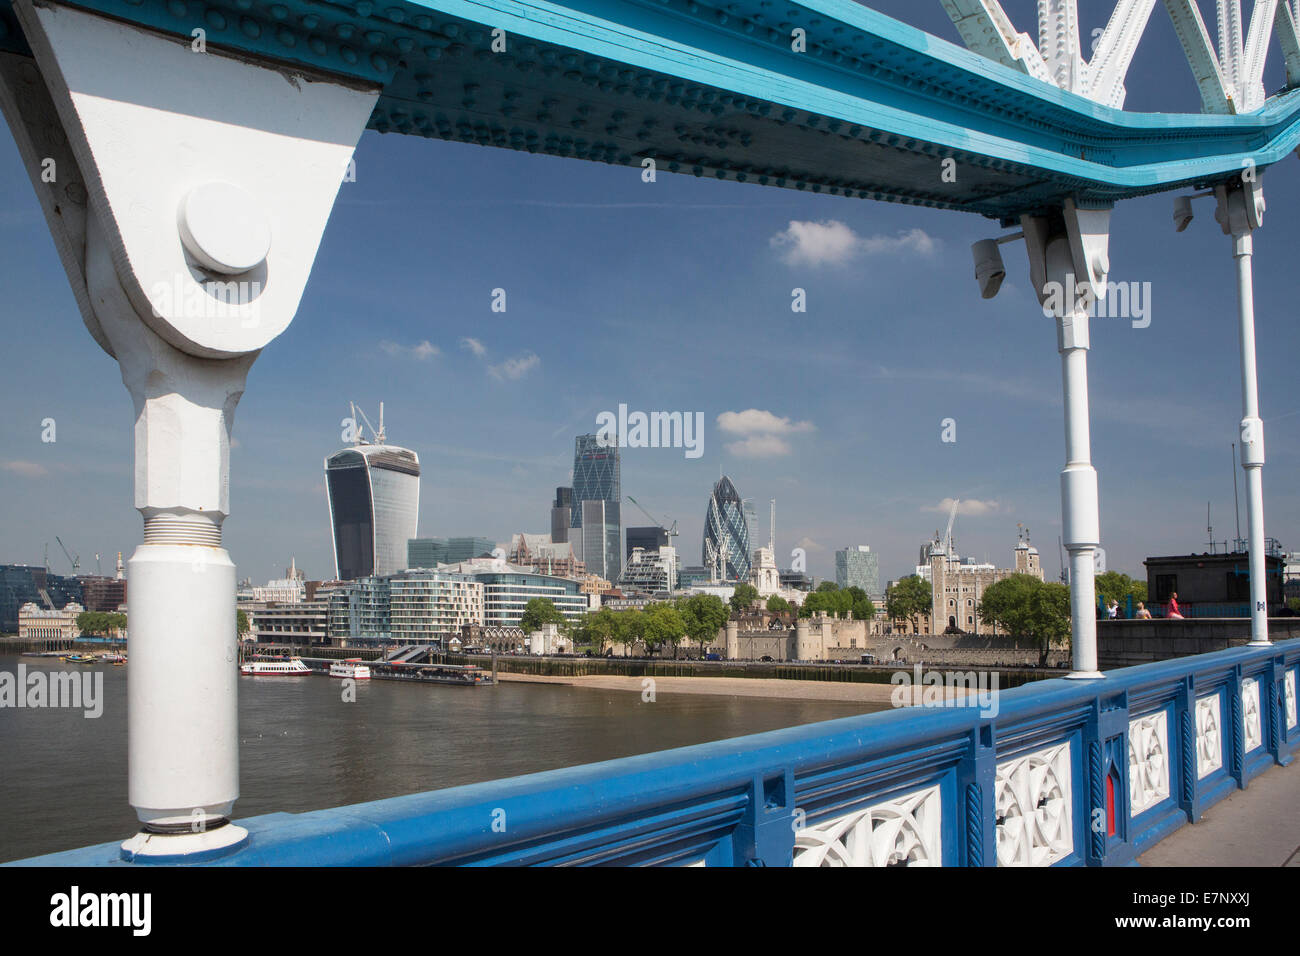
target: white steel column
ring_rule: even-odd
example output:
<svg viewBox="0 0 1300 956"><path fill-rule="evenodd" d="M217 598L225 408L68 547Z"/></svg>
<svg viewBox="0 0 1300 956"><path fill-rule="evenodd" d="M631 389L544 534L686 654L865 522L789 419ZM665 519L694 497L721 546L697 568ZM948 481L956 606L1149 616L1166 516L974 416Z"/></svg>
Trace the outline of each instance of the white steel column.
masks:
<svg viewBox="0 0 1300 956"><path fill-rule="evenodd" d="M226 821L239 794L235 569L220 534L229 509L229 451L234 412L254 358L292 321L352 150L373 109L377 92L246 60L193 51L188 39L171 38L57 4L18 0L13 4L36 61L0 54L0 104L15 135L87 327L116 361L135 406L135 505L144 518L144 540L129 561L130 672L128 677L129 799L144 828L122 846L125 857L177 858L222 851L243 841L244 831ZM53 183L41 177L50 158L58 171Z"/></svg>
<svg viewBox="0 0 1300 956"><path fill-rule="evenodd" d="M1061 354L1065 417L1066 465L1061 474L1063 544L1069 554L1071 604L1073 670L1070 677L1097 677L1095 567L1095 550L1099 543L1099 506L1097 476L1090 459L1090 430L1087 371L1088 337L1088 315L1076 308L1073 314L1058 318L1058 350Z"/></svg>
<svg viewBox="0 0 1300 956"><path fill-rule="evenodd" d="M1059 216L1025 216L1022 220L1030 264L1031 280L1045 311L1056 320L1058 349L1062 363L1066 463L1061 475L1063 544L1069 554L1073 669L1068 678L1095 679L1105 676L1098 670L1095 579L1095 553L1099 543L1099 503L1097 475L1090 458L1090 434L1087 367L1089 340L1089 307L1096 288L1104 291L1108 268L1109 208L1081 210L1069 201Z"/></svg>
<svg viewBox="0 0 1300 956"><path fill-rule="evenodd" d="M1236 271L1242 395L1242 414L1240 436L1246 488L1248 527L1248 557L1250 581L1252 645L1263 646L1270 644L1268 633L1267 582L1263 510L1262 471L1265 460L1263 425L1259 412L1252 274L1253 232L1262 222L1264 203L1261 184L1257 179L1215 189L1218 202L1216 216L1226 234L1231 235Z"/></svg>

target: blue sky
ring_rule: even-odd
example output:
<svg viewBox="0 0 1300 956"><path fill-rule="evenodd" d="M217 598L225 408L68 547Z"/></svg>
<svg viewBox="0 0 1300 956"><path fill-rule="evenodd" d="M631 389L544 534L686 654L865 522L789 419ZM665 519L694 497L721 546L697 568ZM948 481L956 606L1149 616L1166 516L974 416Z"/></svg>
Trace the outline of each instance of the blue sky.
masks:
<svg viewBox="0 0 1300 956"><path fill-rule="evenodd" d="M574 435L594 429L601 410L704 412L704 455L688 460L681 449L624 450L622 488L661 517L678 520L684 562L697 564L707 493L722 468L756 504L764 539L769 498L776 498L779 563L802 544L814 575L833 575L833 550L860 543L880 552L882 579L910 573L919 545L946 521L944 498L967 500L954 531L961 552L1005 563L1023 522L1055 575L1063 442L1060 369L1053 328L1029 293L1023 245L1004 246L1009 276L996 300L979 299L968 246L1000 230L979 217L663 174L644 184L640 170L367 132L357 150L357 182L343 185L297 318L255 363L237 414L226 542L243 578L276 576L292 556L315 579L333 574L321 459L340 446L340 421L354 399L374 418L383 399L390 440L416 450L423 464L420 534L507 537L515 531L547 531L553 488L569 482ZM1230 446L1241 410L1231 249L1204 200L1189 231L1174 235L1170 195L1121 204L1112 218L1111 279L1152 283L1151 326L1096 318L1089 360L1094 461L1100 473L1102 536L1110 567L1141 574L1144 556L1204 549L1207 500L1218 540L1234 536ZM53 569L67 571L55 534L81 555L83 571L136 547L142 525L131 505L131 404L115 365L86 334L11 138L0 135L0 247L6 359L0 389L0 562L39 563L49 541ZM1269 214L1255 246L1261 408L1267 426L1266 531L1299 548L1300 395L1290 383L1298 336L1293 317L1299 167L1289 158L1266 176ZM1196 90L1164 10L1158 6L1129 77L1129 110L1198 111ZM957 37L936 1L870 4L948 39ZM1019 28L1033 34L1032 2L1005 4ZM1111 5L1084 2L1085 35ZM1274 44L1266 88L1282 86L1281 58ZM41 420L56 418L58 442L41 443ZM790 312L793 287L807 290L807 313ZM957 442L940 441L942 419L956 419ZM506 289L507 312L491 311L492 289ZM629 504L625 523L647 523Z"/></svg>

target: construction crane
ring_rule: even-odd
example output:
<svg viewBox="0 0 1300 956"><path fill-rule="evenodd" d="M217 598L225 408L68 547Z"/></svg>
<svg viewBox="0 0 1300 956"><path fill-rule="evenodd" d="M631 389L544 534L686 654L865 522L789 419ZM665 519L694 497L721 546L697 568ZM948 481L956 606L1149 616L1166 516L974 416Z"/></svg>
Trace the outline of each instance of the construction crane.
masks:
<svg viewBox="0 0 1300 956"><path fill-rule="evenodd" d="M79 570L79 555L74 557L68 550L57 534L56 540L65 555L72 565L73 575L76 576Z"/></svg>
<svg viewBox="0 0 1300 956"><path fill-rule="evenodd" d="M679 535L677 528L677 523L676 519L669 528L644 508L636 499L629 495L625 497L653 522L654 526L664 531L671 538Z"/></svg>
<svg viewBox="0 0 1300 956"><path fill-rule="evenodd" d="M386 438L383 419L383 402L380 402L379 426L376 430L362 409L353 402L349 402L352 413L352 420L356 425L358 414L372 434L372 441L365 439L358 423L356 427L356 444L383 444Z"/></svg>

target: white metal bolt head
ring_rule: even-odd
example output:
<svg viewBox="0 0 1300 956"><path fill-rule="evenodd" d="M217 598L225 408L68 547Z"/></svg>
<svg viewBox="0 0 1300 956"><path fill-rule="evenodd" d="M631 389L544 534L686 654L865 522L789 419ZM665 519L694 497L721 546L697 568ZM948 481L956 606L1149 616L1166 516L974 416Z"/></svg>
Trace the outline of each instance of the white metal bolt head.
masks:
<svg viewBox="0 0 1300 956"><path fill-rule="evenodd" d="M268 254L272 238L270 224L255 198L245 190L233 184L222 182L212 182L195 187L182 199L177 222L181 239L187 251L205 268L222 274L233 275L249 271L262 263Z"/></svg>

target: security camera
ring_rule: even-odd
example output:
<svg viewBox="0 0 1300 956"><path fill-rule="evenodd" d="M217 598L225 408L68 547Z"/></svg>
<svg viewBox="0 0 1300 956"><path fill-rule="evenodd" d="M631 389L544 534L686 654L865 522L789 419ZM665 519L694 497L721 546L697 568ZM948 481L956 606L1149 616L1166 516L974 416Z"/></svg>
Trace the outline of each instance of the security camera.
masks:
<svg viewBox="0 0 1300 956"><path fill-rule="evenodd" d="M1174 201L1174 220L1177 232L1183 232L1193 219L1191 196L1177 196Z"/></svg>
<svg viewBox="0 0 1300 956"><path fill-rule="evenodd" d="M996 239L986 239L975 242L971 247L975 266L975 276L980 287L981 294L984 299L990 299L996 296L1005 277L1006 271Z"/></svg>

